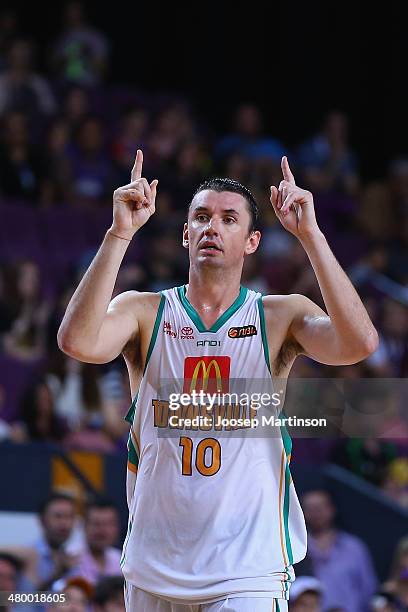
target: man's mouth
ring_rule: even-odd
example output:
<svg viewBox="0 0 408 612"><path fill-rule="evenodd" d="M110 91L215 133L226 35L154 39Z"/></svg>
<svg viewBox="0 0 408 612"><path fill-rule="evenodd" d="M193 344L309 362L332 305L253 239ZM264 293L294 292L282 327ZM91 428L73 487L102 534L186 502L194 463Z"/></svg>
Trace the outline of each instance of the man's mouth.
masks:
<svg viewBox="0 0 408 612"><path fill-rule="evenodd" d="M210 242L204 242L199 248L199 250L210 250L222 252L222 249L215 244Z"/></svg>

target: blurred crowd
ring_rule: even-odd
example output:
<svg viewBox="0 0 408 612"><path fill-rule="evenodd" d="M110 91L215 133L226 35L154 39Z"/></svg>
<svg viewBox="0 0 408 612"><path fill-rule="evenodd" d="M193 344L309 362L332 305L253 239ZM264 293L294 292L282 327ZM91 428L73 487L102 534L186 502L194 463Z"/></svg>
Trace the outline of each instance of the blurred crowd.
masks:
<svg viewBox="0 0 408 612"><path fill-rule="evenodd" d="M113 58L108 37L88 22L82 3L69 1L62 16L62 27L42 58L34 40L21 31L18 14L12 8L0 11L0 211L2 216L0 264L0 442L15 444L32 443L61 445L66 449L84 449L105 452L125 452L128 427L123 419L131 401L127 372L121 358L103 366L80 363L59 352L55 339L66 305L110 224L113 189L128 183L137 148L144 149L144 173L148 179L159 178L156 212L129 249L116 283L115 294L130 289L154 291L187 282L188 256L181 246L181 229L195 187L210 176L228 176L251 188L260 208L261 248L245 262L243 284L264 293L302 293L324 307L318 284L302 246L280 226L269 201L269 187L281 182L280 157L287 154L298 183L313 192L318 222L334 252L360 294L380 334L380 347L367 361L335 369L302 357L296 360L292 378L368 379L405 379L408 371L408 157L390 159L385 175L375 180L362 180L347 113L330 108L317 129L299 135L299 143L289 146L273 134L260 107L251 102L239 104L220 133L185 98L164 92L155 94L108 81ZM323 446L317 440L293 440L309 461L333 461L363 478L402 508L408 508L408 420L404 411L406 392L401 388L403 401L387 403L386 428L366 435L338 436ZM393 587L377 597L374 610L392 611L391 591L407 603L408 561L406 541L398 553L403 560L390 578ZM322 597L324 577L314 572L307 583L316 601ZM22 569L6 552L0 559L4 572L16 577ZM71 589L89 602L100 590L75 583ZM373 414L375 397L367 397L360 405L362 415ZM115 598L117 582L103 584L100 591ZM316 563L325 566L316 544ZM335 545L353 546L347 539Z"/></svg>

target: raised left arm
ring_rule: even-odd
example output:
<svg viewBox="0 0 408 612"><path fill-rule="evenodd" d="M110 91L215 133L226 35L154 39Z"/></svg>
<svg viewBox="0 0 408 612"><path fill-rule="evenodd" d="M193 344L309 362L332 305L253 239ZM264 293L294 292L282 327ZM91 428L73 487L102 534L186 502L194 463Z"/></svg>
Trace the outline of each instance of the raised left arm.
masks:
<svg viewBox="0 0 408 612"><path fill-rule="evenodd" d="M282 168L284 179L277 190L276 186L271 188L271 201L278 217L285 228L297 237L306 251L317 278L327 312L325 312L307 297L296 294L289 296L290 318L289 335L303 347L303 353L322 363L330 365L347 365L359 362L375 351L378 345L378 335L365 308L351 282L337 261L315 219L313 197L311 193L298 187L290 170L286 157L282 161Z"/></svg>

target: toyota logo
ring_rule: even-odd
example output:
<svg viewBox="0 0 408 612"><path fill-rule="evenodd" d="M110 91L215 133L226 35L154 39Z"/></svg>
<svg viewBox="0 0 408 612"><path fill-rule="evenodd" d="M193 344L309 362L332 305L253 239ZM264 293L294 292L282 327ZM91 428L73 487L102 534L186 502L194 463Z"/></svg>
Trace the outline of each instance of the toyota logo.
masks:
<svg viewBox="0 0 408 612"><path fill-rule="evenodd" d="M192 335L193 333L193 328L186 326L181 329L181 334L184 335Z"/></svg>

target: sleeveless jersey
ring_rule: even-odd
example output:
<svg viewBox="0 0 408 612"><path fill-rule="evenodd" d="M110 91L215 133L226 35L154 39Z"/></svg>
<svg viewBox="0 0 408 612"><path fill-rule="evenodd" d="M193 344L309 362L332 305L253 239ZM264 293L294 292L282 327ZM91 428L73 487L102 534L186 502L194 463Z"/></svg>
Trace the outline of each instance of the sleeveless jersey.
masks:
<svg viewBox="0 0 408 612"><path fill-rule="evenodd" d="M210 329L206 329L198 314L186 297L186 286L163 291L146 359L146 364L139 390L126 417L131 424L128 442L127 498L129 510L128 530L123 549L121 564L125 579L137 587L175 603L212 602L229 595L289 599L289 587L295 576L292 565L305 557L307 538L304 518L290 473L291 440L285 428L278 428L278 436L246 437L247 429L236 429L232 432L215 432L215 412L212 428L168 428L170 417L182 414L169 408L169 392L228 391L239 381L265 380L272 384L261 294L242 287L237 299ZM198 411L190 404L183 414L195 415Z"/></svg>

